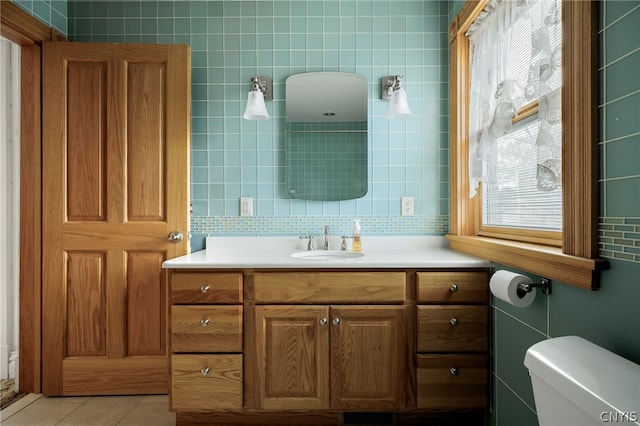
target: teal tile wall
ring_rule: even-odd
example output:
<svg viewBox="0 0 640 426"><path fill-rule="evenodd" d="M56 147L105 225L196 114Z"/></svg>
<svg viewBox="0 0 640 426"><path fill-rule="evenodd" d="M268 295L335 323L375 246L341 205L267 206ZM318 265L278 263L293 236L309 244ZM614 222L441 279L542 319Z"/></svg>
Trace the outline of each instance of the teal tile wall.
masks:
<svg viewBox="0 0 640 426"><path fill-rule="evenodd" d="M67 0L10 0L14 3L44 23L56 29L66 36L67 34L67 15L68 9Z"/></svg>
<svg viewBox="0 0 640 426"><path fill-rule="evenodd" d="M531 306L524 309L514 307L492 296L492 387L490 424L498 426L537 426L536 409L529 378L523 362L526 349L540 340L566 335L579 335L640 365L640 311L637 306L640 301L640 209L640 99L640 38L631 36L640 24L640 3L636 1L605 1L600 2L600 25L599 29L600 49L600 135L599 139L600 161L601 218L599 227L601 255L610 261L610 269L601 273L601 289L591 292L558 282L553 282L553 295L545 296L539 293ZM450 22L464 4L464 0L449 1L448 12ZM498 264L495 269L508 269ZM541 278L530 274L533 281Z"/></svg>
<svg viewBox="0 0 640 426"><path fill-rule="evenodd" d="M203 1L106 1L69 0L69 32L72 40L163 43L189 43L192 49L192 163L191 172L193 211L192 230L205 227L215 234L221 232L215 225L224 219L243 229L247 219L239 217L239 197L254 197L254 226L247 231L253 235L271 235L279 233L281 217L314 216L318 226L328 220L349 225L354 217L387 218L379 231L387 234L392 228L402 234L422 234L426 227L400 217L401 196L414 196L416 217L420 223L440 223L448 220L448 145L447 2L414 0L363 0ZM369 82L368 189L365 197L354 200L318 202L290 199L286 191L285 176L284 91L286 78L292 74L312 71L342 71L363 74ZM255 123L241 119L252 77L257 73L272 77L274 84L274 100L266 103L271 120ZM389 121L385 116L389 103L380 99L380 78L391 74L402 75L414 117ZM442 228L427 228L428 234L442 234Z"/></svg>

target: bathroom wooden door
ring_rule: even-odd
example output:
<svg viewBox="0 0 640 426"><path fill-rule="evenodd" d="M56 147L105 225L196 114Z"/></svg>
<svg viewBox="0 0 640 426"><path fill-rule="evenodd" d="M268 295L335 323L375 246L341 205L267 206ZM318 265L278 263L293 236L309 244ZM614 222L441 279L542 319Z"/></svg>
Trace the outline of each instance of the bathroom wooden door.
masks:
<svg viewBox="0 0 640 426"><path fill-rule="evenodd" d="M43 261L42 373L43 393L47 395L89 395L166 393L168 388L167 311L167 277L161 266L163 260L187 253L188 222L188 178L190 99L189 46L138 45L95 43L44 43L43 50ZM180 241L168 242L168 234L179 230L185 237Z"/></svg>

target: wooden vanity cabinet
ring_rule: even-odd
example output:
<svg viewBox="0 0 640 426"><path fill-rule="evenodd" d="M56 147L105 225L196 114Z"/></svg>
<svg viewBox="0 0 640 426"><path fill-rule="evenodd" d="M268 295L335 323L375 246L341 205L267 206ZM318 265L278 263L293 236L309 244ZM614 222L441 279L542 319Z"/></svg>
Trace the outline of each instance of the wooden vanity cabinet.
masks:
<svg viewBox="0 0 640 426"><path fill-rule="evenodd" d="M488 405L488 342L488 275L487 271L467 272L454 272L417 272L416 366L417 388L417 408L432 409L485 409Z"/></svg>
<svg viewBox="0 0 640 426"><path fill-rule="evenodd" d="M170 287L171 308L170 313L170 398L171 410L186 411L241 409L243 404L243 344L243 277L241 273L182 272L173 270L171 274Z"/></svg>
<svg viewBox="0 0 640 426"><path fill-rule="evenodd" d="M420 271L413 270L329 271L248 270L235 272L198 270L170 270L170 321L171 364L170 403L179 425L223 423L244 424L281 424L282 419L292 422L307 420L339 425L344 412L374 412L395 413L400 421L439 411L461 412L487 409L488 398L488 270Z"/></svg>
<svg viewBox="0 0 640 426"><path fill-rule="evenodd" d="M362 411L397 410L405 407L406 368L407 364L407 306L386 304L403 300L406 289L405 273L370 272L319 273L257 273L254 277L256 300L256 359L259 393L257 402L258 408L277 409L329 409ZM285 299L297 305L259 305ZM340 305L332 303L362 303L359 305ZM284 295L296 294L295 299Z"/></svg>

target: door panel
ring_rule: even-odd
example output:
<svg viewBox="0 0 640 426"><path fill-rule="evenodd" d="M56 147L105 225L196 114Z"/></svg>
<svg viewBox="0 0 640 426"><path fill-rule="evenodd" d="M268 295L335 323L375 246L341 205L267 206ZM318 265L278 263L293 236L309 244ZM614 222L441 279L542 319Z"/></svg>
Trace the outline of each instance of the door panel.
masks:
<svg viewBox="0 0 640 426"><path fill-rule="evenodd" d="M107 65L104 61L87 63L71 62L68 66L68 99L82 99L83 95L91 92L92 96L82 102L73 102L68 104L67 116L68 122L74 124L67 127L67 183L69 187L67 191L67 209L69 221L106 221L106 210L104 181L106 181L105 157L106 151L105 129L106 121L106 71Z"/></svg>
<svg viewBox="0 0 640 426"><path fill-rule="evenodd" d="M160 166L165 163L165 142L163 121L165 112L163 107L166 103L166 96L164 85L166 70L165 64L132 63L127 70L128 77L127 140L127 154L129 158L127 176L128 221L163 220L165 215L164 206L164 169Z"/></svg>
<svg viewBox="0 0 640 426"><path fill-rule="evenodd" d="M132 356L139 355L164 355L166 347L166 329L158 329L158 324L166 324L167 291L164 274L161 265L164 259L164 252L128 252L127 257L127 301L128 313L127 332L128 354Z"/></svg>
<svg viewBox="0 0 640 426"><path fill-rule="evenodd" d="M187 239L174 245L166 240L172 230L188 233L189 115L189 51L187 46L140 45L81 43L44 43L43 52L43 393L50 395L166 393L168 381L167 316L167 275L161 267L162 261L187 253Z"/></svg>
<svg viewBox="0 0 640 426"><path fill-rule="evenodd" d="M106 256L104 252L67 252L67 260L66 264L67 270L67 329L66 350L67 356L104 356L106 352L106 337L104 332L106 321L105 277L104 272L106 268Z"/></svg>

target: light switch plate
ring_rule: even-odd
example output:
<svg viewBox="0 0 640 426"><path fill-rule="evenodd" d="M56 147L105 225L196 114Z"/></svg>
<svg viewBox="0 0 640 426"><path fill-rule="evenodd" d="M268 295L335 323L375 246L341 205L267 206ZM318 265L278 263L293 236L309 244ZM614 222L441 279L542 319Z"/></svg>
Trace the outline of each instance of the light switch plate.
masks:
<svg viewBox="0 0 640 426"><path fill-rule="evenodd" d="M250 197L241 197L240 200L240 216L253 216L253 199Z"/></svg>

